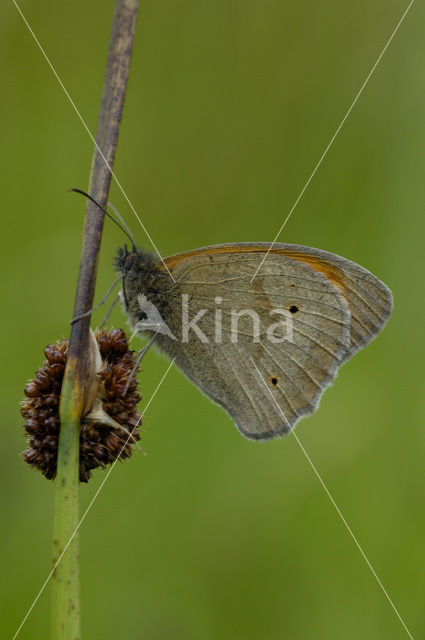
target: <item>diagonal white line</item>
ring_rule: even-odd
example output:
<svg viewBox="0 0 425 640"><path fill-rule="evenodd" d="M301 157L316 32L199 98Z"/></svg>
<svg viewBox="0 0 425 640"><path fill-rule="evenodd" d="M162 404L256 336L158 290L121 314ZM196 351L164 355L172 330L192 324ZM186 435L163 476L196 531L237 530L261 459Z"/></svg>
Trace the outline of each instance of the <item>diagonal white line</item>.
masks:
<svg viewBox="0 0 425 640"><path fill-rule="evenodd" d="M98 145L93 135L89 129L85 121L71 97L39 41L20 8L15 0L12 1L29 31L44 57L46 61L61 87L72 106L85 129L110 172L124 197L140 224L142 228L159 257L166 270L174 283L175 280L168 268L154 242L132 204L118 179Z"/></svg>
<svg viewBox="0 0 425 640"><path fill-rule="evenodd" d="M252 358L251 356L250 359L271 397L289 428L309 463L335 509L365 561L387 599L410 639L413 640L413 637L410 632L401 616L371 564L361 546L339 508L318 471L295 432L291 427L279 404L273 395L264 378Z"/></svg>
<svg viewBox="0 0 425 640"><path fill-rule="evenodd" d="M265 256L264 256L250 281L251 284L276 242L278 238L291 216L321 164L348 117L358 100L368 82L386 51L415 0L411 0L408 6L401 17L395 28L370 71L353 101L320 158L307 181L298 196L271 244L270 245Z"/></svg>
<svg viewBox="0 0 425 640"><path fill-rule="evenodd" d="M157 393L175 360L175 357L169 365L166 370L151 397L145 407L138 421L129 434L117 457L112 464L102 482L98 488L88 506L84 512L75 529L58 558L43 584L41 588L28 610L19 627L14 635L12 640L15 640L37 602L51 578L53 574L86 517L113 470L116 464L120 458L123 451L146 412L149 406Z"/></svg>

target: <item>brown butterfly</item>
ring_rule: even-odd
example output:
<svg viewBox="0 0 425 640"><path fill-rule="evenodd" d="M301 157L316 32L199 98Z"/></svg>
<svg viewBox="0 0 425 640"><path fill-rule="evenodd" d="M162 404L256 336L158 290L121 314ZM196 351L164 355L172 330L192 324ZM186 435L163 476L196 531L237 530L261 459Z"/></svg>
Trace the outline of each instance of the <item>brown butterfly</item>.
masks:
<svg viewBox="0 0 425 640"><path fill-rule="evenodd" d="M210 246L172 256L163 260L142 250L121 248L115 261L123 282L122 303L133 328L140 334L147 334L208 397L226 410L246 437L259 440L279 437L292 429L298 420L317 409L322 392L332 383L340 366L377 336L388 320L392 309L392 295L387 286L364 268L340 256L310 247L277 243L270 248L270 243L235 243Z"/></svg>

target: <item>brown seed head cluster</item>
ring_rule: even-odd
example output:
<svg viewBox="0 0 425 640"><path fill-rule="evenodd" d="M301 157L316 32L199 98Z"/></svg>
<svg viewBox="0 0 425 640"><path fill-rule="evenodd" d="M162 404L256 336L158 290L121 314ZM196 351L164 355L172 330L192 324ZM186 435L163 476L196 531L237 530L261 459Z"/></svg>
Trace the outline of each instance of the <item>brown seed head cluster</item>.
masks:
<svg viewBox="0 0 425 640"><path fill-rule="evenodd" d="M140 439L139 429L140 415L137 410L137 405L141 398L138 392L136 374L132 377L125 396L123 394L135 364L133 352L129 350L125 331L118 329L108 331L96 331L94 335L96 339L101 358L101 364L96 375L96 397L95 404L82 419L80 433L80 482L87 482L91 476L91 470L114 462L117 458L124 459L130 457L136 441ZM54 478L56 474L59 428L59 401L68 348L68 341L64 340L48 346L44 350L46 360L25 389L26 398L23 402L21 412L26 421L25 429L29 437L28 447L23 453L25 461L32 467L38 468L48 480Z"/></svg>

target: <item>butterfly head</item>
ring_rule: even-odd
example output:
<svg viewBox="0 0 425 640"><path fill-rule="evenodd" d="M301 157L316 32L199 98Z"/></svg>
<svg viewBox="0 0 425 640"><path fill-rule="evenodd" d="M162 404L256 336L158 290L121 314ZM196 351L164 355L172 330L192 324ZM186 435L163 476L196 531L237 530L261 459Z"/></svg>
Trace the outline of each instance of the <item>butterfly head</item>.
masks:
<svg viewBox="0 0 425 640"><path fill-rule="evenodd" d="M119 247L115 261L115 265L117 268L117 270L125 275L130 272L139 259L139 251L135 246L129 251L126 243L123 247Z"/></svg>
<svg viewBox="0 0 425 640"><path fill-rule="evenodd" d="M162 283L161 271L158 265L158 258L154 255L142 249L138 249L134 246L130 251L125 244L124 247L119 248L114 262L118 272L122 273L123 279L122 300L125 312L129 314L132 320L139 320L140 310L137 297L141 294L145 295L147 299L155 304L160 293L160 286L158 280L160 277Z"/></svg>

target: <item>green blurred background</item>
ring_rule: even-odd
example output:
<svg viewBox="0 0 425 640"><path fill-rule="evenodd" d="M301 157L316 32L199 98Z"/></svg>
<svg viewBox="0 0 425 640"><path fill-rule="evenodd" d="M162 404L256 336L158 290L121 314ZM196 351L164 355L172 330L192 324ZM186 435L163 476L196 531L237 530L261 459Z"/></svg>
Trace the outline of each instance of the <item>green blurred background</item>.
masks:
<svg viewBox="0 0 425 640"><path fill-rule="evenodd" d="M143 446L146 452L115 468L80 530L83 638L270 640L406 638L405 632L293 437L261 444L243 440L230 419L173 368L145 416ZM220 242L272 240L406 7L408 0L292 2L280 0L142 0L128 91L116 162L116 174L163 255ZM425 56L423 31L425 8L418 1L411 10L283 232L280 241L305 244L336 252L364 265L391 286L395 299L394 315L382 335L344 367L316 414L298 424L297 433L415 638L425 636L424 346ZM42 347L68 333L78 268L84 201L66 190L74 185L86 189L93 145L11 2L4 2L0 20L1 80L2 339L1 398L1 564L4 591L0 597L2 638L12 637L50 569L54 485L24 466L20 453L25 445L19 409L25 383L43 360ZM24 0L23 11L91 130L95 132L114 2ZM111 224L106 222L96 296L101 296L113 280L112 258L124 236ZM45 589L20 634L21 639L46 639L49 632L49 588ZM146 404L168 364L152 350L145 359L140 381ZM149 243L115 184L110 196L144 246ZM100 472L81 491L81 508L86 507L105 475ZM116 309L112 324L125 327L125 317Z"/></svg>

